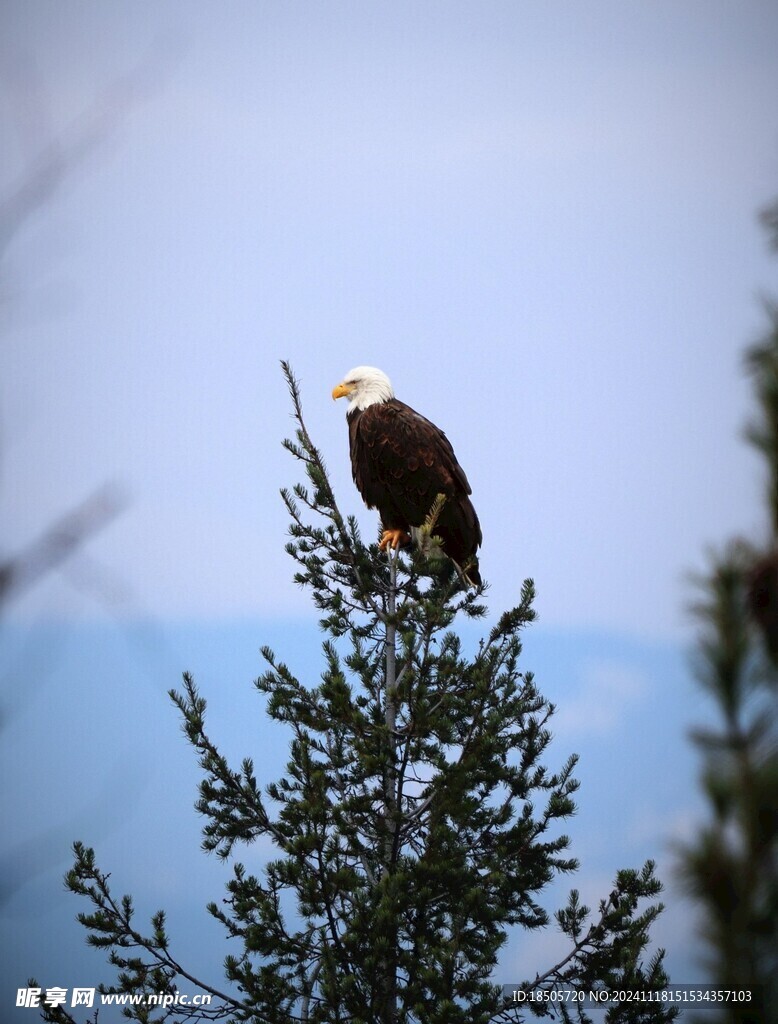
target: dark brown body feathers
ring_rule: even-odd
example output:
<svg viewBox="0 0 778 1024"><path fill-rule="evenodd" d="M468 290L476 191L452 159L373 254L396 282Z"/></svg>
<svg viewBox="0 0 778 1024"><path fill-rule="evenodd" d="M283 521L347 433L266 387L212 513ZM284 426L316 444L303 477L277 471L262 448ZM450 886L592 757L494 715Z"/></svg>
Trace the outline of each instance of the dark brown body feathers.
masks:
<svg viewBox="0 0 778 1024"><path fill-rule="evenodd" d="M400 529L408 532L410 527L420 527L429 514L437 495L441 493L447 496L433 531L441 539L445 553L462 569L471 562L465 576L477 587L481 583L476 555L482 539L479 521L469 497L471 488L446 436L438 427L399 400L392 399L348 412L351 463L354 481L367 506L379 510L384 529Z"/></svg>

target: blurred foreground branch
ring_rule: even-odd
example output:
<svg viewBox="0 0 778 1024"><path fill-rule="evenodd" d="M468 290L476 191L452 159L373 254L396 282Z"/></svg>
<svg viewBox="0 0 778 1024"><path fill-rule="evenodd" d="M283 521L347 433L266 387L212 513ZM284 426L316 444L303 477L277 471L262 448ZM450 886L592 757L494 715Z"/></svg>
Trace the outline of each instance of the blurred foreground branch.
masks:
<svg viewBox="0 0 778 1024"><path fill-rule="evenodd" d="M61 517L24 550L0 564L0 612L8 601L30 587L48 572L57 568L81 546L111 523L126 508L128 501L126 494L115 484L104 484L84 501Z"/></svg>
<svg viewBox="0 0 778 1024"><path fill-rule="evenodd" d="M765 542L732 541L714 557L708 575L699 581L701 597L694 610L700 626L697 672L702 688L714 700L720 717L717 728L696 731L693 738L703 757L702 789L708 802L709 818L682 852L681 878L702 909L704 937L717 986L752 991L751 1002L727 1004L721 1019L732 1024L758 1024L778 1020L778 750L778 307L768 305L769 329L763 341L748 352L747 365L753 379L757 411L746 435L764 458L767 479L766 500L770 533ZM778 251L778 204L771 205L762 218L772 235L772 247Z"/></svg>
<svg viewBox="0 0 778 1024"><path fill-rule="evenodd" d="M0 262L4 258L7 250L16 235L38 209L46 205L77 168L98 148L105 143L134 107L157 89L161 73L170 61L153 52L128 74L118 78L93 101L72 123L37 146L35 155L27 160L18 180L0 200ZM36 91L32 68L17 60L12 82L16 89L27 93ZM4 85L9 89L9 77L6 73Z"/></svg>

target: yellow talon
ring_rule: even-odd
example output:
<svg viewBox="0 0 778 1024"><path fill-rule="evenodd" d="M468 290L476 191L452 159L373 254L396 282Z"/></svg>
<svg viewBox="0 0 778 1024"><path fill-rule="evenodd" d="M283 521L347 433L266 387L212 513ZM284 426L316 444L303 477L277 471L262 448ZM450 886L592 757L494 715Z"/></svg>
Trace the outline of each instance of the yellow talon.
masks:
<svg viewBox="0 0 778 1024"><path fill-rule="evenodd" d="M384 530L379 545L380 551L385 551L390 547L395 550L404 545L410 542L410 537L406 532L400 529Z"/></svg>

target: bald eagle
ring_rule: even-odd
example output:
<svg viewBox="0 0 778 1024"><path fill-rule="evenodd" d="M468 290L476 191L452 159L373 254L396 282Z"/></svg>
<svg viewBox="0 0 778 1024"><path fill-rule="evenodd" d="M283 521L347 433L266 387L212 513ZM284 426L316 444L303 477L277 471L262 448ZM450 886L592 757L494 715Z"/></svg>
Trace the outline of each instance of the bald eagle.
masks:
<svg viewBox="0 0 778 1024"><path fill-rule="evenodd" d="M368 508L378 508L383 528L380 550L394 549L411 543L411 533L425 523L439 494L446 496L432 531L442 542L444 552L450 557L467 583L476 587L481 585L476 552L482 540L479 520L470 500L471 488L446 436L438 427L395 397L389 377L377 368L362 366L351 370L332 392L333 399L348 397L347 414L353 479Z"/></svg>

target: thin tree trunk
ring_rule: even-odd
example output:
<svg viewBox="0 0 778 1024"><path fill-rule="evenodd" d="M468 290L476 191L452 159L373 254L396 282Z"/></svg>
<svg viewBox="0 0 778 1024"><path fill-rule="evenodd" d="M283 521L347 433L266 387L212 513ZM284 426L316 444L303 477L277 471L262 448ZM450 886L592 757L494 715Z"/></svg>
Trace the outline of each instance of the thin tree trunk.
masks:
<svg viewBox="0 0 778 1024"><path fill-rule="evenodd" d="M390 585L387 597L386 638L385 645L385 722L388 738L387 762L384 774L383 810L385 825L384 844L382 860L384 877L393 872L396 835L399 824L397 803L396 732L397 688L396 643L396 565L398 554L390 554ZM397 1016L397 927L394 908L390 908L389 951L384 963L383 977L381 981L381 1024L396 1024Z"/></svg>

